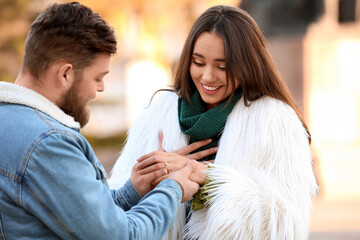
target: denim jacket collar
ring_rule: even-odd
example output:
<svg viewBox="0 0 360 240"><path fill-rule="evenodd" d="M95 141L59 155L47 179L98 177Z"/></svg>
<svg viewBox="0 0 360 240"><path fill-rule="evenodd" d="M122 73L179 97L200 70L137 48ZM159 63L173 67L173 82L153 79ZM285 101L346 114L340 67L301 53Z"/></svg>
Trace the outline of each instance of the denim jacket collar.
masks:
<svg viewBox="0 0 360 240"><path fill-rule="evenodd" d="M0 102L4 102L14 104L26 105L27 106L38 110L46 114L55 119L66 126L71 128L75 128L80 129L80 124L74 120L74 118L66 114L52 102L43 96L36 92L30 89L17 85L9 83L4 82L0 82Z"/></svg>

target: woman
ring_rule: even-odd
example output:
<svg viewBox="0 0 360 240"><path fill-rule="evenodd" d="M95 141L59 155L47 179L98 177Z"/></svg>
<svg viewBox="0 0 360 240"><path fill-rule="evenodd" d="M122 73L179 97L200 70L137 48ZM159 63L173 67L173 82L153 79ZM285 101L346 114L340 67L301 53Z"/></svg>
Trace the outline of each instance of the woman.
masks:
<svg viewBox="0 0 360 240"><path fill-rule="evenodd" d="M186 162L165 160L161 157L170 153L156 152L140 157L144 153L156 150L158 143L155 139L159 130L163 132L163 149L168 152L185 146L189 143L208 138L214 139L207 147L219 146L213 166L208 169L207 181L201 193L196 196L196 200L204 200L204 206L197 201L193 201L193 210L186 220L186 211L184 205L179 212L177 218L165 239L307 239L309 226L309 212L311 205L311 196L316 195L317 187L312 168L310 145L310 134L299 111L278 72L270 56L262 33L252 18L245 12L237 8L226 6L216 6L209 9L199 17L192 28L186 41L179 61L172 92L162 91L156 94L150 105L138 122L134 124L130 131L129 138L123 153L114 168L111 183L123 184L127 176L120 166L128 161L129 167L139 158L138 170L140 174L164 167L170 172L183 166Z"/></svg>

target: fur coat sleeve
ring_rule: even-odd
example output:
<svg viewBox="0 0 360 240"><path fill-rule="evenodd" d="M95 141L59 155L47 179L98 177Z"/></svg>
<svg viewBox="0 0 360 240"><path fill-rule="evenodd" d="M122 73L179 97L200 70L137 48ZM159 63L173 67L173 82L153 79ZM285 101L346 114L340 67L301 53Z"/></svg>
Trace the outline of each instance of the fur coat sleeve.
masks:
<svg viewBox="0 0 360 240"><path fill-rule="evenodd" d="M215 168L208 170L208 176L211 180L212 187L207 190L212 197L206 208L194 211L185 226L184 206L179 211L172 228L163 239L178 239L182 238L203 240L218 239L307 239L309 226L309 215L311 204L311 196L316 193L317 187L312 168L311 154L306 132L292 108L280 101L269 97L264 97L251 103L250 107L246 107L242 99L240 99L229 116L219 143L219 148L215 161ZM177 116L177 96L173 93L158 93L154 100L146 110L141 118L130 129L127 143L121 155L114 168L110 182L111 186L121 186L129 176L131 168L137 158L158 148L158 142L157 135L160 130L164 133L164 149L169 152L188 145L188 138L180 132Z"/></svg>
<svg viewBox="0 0 360 240"><path fill-rule="evenodd" d="M208 173L214 187L209 189L209 194L213 196L209 203L209 207L195 212L187 226L187 236L191 238L208 239L307 239L309 226L309 213L311 205L311 196L316 193L317 187L312 168L311 154L306 132L292 108L280 101L268 97L264 97L251 103L250 107L245 106L242 99L238 102L228 119L219 144L219 149L215 162L215 168ZM204 223L202 219L207 219Z"/></svg>
<svg viewBox="0 0 360 240"><path fill-rule="evenodd" d="M116 189L120 187L129 179L132 168L137 161L138 158L150 152L158 150L159 146L159 142L158 135L161 130L164 134L163 147L165 151L172 151L183 147L187 145L189 139L185 135L181 134L180 127L177 121L177 95L173 92L158 92L153 98L149 105L143 111L139 118L134 122L129 131L125 145L118 160L116 162L111 172L111 177L109 180L109 187Z"/></svg>
<svg viewBox="0 0 360 240"><path fill-rule="evenodd" d="M163 144L162 146L165 151L170 152L179 149L188 145L189 139L186 135L182 134L179 126L177 114L177 106L178 96L173 92L164 91L156 94L147 108L144 108L143 112L139 118L134 122L129 131L126 143L119 158L116 162L111 172L111 177L109 180L109 186L113 189L117 189L124 185L127 180L129 179L132 168L137 161L137 159L145 154L158 150L159 144L158 134L161 130L164 135ZM181 234L185 225L185 204L181 204L173 225L162 239L173 240L177 240L181 238Z"/></svg>

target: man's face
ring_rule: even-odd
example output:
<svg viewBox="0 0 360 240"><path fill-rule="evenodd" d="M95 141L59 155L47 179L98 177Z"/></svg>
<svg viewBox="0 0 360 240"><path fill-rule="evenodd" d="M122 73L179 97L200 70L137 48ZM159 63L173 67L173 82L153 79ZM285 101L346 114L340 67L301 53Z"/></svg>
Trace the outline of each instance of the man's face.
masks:
<svg viewBox="0 0 360 240"><path fill-rule="evenodd" d="M96 95L96 92L100 92L104 91L104 79L105 75L109 72L110 62L111 55L107 54L98 54L92 62L92 64L86 67L83 71L80 77L76 79L71 87L65 94L63 98L63 103L60 107L65 113L73 117L74 117L75 121L79 122L81 127L83 127L88 123L90 115L90 109L89 104L90 100L94 99Z"/></svg>

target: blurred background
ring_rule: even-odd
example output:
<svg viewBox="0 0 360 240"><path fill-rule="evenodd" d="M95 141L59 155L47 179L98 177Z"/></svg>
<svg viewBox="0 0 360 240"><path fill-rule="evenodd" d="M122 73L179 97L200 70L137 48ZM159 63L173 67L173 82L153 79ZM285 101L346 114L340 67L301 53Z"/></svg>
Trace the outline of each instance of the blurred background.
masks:
<svg viewBox="0 0 360 240"><path fill-rule="evenodd" d="M143 107L147 105L152 94L158 89L163 88L171 83L175 65L180 55L184 41L194 21L209 7L219 4L231 5L245 9L254 17L268 40L269 48L282 75L290 88L297 103L303 111L312 135L312 147L314 155L314 169L320 188L319 196L313 200L314 205L311 218L311 232L310 239L360 239L360 0L192 0L104 0L100 1L82 0L81 3L90 7L101 15L114 29L118 39L118 54L113 57L110 74L106 77L106 88L104 93L98 95L91 105L92 111L90 123L81 131L93 146L98 157L109 174L112 166L118 157L126 137L126 132ZM22 60L25 37L33 20L45 7L54 2L62 3L67 1L33 0L0 0L0 81L13 82L19 72Z"/></svg>

